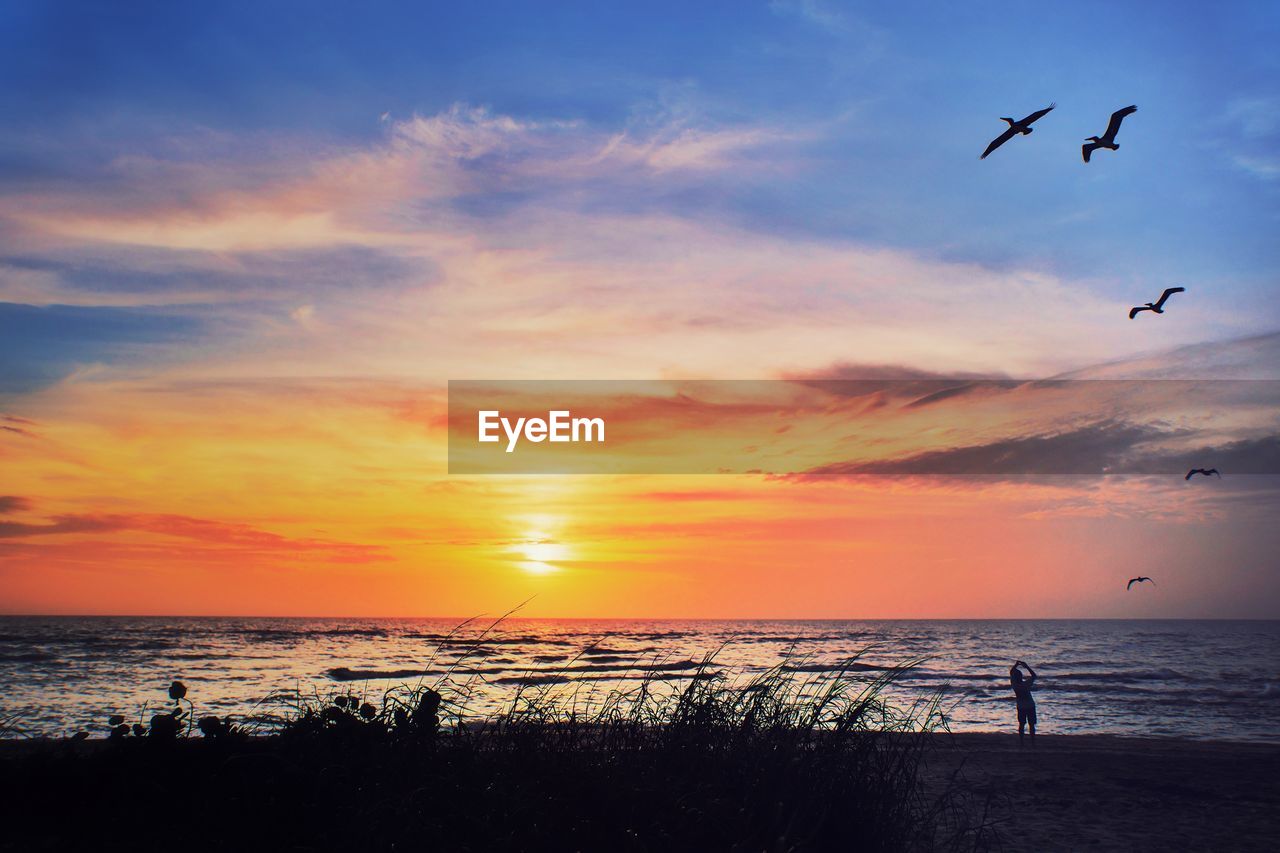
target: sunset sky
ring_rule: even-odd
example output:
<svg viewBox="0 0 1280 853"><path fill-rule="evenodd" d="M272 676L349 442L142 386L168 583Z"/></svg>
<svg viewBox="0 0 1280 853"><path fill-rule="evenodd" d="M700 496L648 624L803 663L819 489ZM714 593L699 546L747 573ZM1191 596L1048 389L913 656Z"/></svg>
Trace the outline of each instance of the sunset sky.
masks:
<svg viewBox="0 0 1280 853"><path fill-rule="evenodd" d="M1230 471L1280 471L1280 409L1271 383L1198 412L1195 400L1169 396L1137 416L1104 406L1028 405L1015 434L983 432L982 395L958 394L921 411L900 400L875 414L878 443L860 444L857 476L679 475L505 476L448 474L446 382L465 379L770 380L992 378L1280 380L1280 6L1076 2L1059 8L747 0L721 3L155 4L150 8L13 2L0 10L0 613L467 615L525 606L530 617L1273 617L1280 613L1280 476ZM1184 482L1180 476L932 478L902 463L906 454L1041 438L1066 452L1123 454L1154 436L1214 452L1224 479ZM1117 150L1081 163L1079 144L1130 103ZM977 157L1004 124L1056 101L1057 109L984 161ZM1162 316L1125 314L1172 284L1187 286ZM699 430L648 408L657 428ZM1125 579L1156 576L1159 586L1124 592ZM837 453L808 466L850 464Z"/></svg>

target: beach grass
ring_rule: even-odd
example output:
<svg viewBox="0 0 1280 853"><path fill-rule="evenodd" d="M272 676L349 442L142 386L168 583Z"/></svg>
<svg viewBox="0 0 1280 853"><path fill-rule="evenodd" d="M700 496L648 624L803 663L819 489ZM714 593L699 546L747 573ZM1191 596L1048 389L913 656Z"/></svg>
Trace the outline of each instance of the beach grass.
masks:
<svg viewBox="0 0 1280 853"><path fill-rule="evenodd" d="M885 701L884 688L917 662L868 673L853 658L834 672L813 673L789 660L763 673L735 679L709 655L690 672L653 667L619 689L555 680L523 686L500 715L469 715L466 689L447 682L404 684L376 693L341 690L301 701L273 733L257 735L233 719L199 714L182 684L174 683L163 710L136 724L114 715L108 739L47 743L7 756L1 783L5 827L21 827L0 844L3 849L57 849L90 832L96 849L198 848L540 850L871 850L984 849L995 836L957 786L921 786L921 762L945 720L933 698L902 708Z"/></svg>

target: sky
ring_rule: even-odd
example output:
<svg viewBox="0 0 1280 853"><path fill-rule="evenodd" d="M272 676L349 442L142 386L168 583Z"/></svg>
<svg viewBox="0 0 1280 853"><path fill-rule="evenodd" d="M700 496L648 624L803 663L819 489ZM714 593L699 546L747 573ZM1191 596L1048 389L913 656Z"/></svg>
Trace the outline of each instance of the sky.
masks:
<svg viewBox="0 0 1280 853"><path fill-rule="evenodd" d="M1252 472L1189 485L1177 476L934 478L910 460L924 451L987 459L1030 441L1068 453L1127 453L1156 433L1248 471L1275 470L1276 394L1266 381L1201 415L1171 390L1143 416L1090 406L1031 405L1015 433L984 434L980 395L958 394L921 413L902 402L874 415L886 443L814 459L808 475L449 475L447 381L772 379L805 387L830 378L1280 379L1280 86L1280 9L1269 3L1194 4L1084 3L1059 8L767 1L722 3L4 4L0 14L0 232L0 613L467 615L525 605L531 617L1274 617L1280 613L1276 477ZM1003 122L1053 104L1033 133L978 159ZM1131 103L1115 150L1082 163L1078 145ZM1164 315L1125 316L1173 284L1185 286ZM1124 580L1143 573L1160 586L1125 594ZM631 413L671 427L669 408Z"/></svg>

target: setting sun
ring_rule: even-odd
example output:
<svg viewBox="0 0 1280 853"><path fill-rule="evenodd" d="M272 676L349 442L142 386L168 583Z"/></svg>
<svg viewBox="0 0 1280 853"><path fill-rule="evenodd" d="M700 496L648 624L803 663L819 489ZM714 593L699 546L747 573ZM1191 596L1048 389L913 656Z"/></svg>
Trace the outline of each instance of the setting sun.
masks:
<svg viewBox="0 0 1280 853"><path fill-rule="evenodd" d="M521 568L528 573L537 575L553 573L563 568L556 563L570 559L570 549L562 543L543 541L531 541L514 546L516 551L525 558L520 564Z"/></svg>

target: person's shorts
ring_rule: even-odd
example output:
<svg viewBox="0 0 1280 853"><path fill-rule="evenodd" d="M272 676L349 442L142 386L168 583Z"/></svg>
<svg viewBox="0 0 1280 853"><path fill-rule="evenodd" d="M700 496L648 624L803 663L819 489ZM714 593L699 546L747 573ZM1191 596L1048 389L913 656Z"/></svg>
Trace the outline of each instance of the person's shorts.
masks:
<svg viewBox="0 0 1280 853"><path fill-rule="evenodd" d="M1019 725L1029 724L1034 727L1037 723L1036 708L1034 704L1026 706L1020 705L1017 708L1018 721Z"/></svg>

